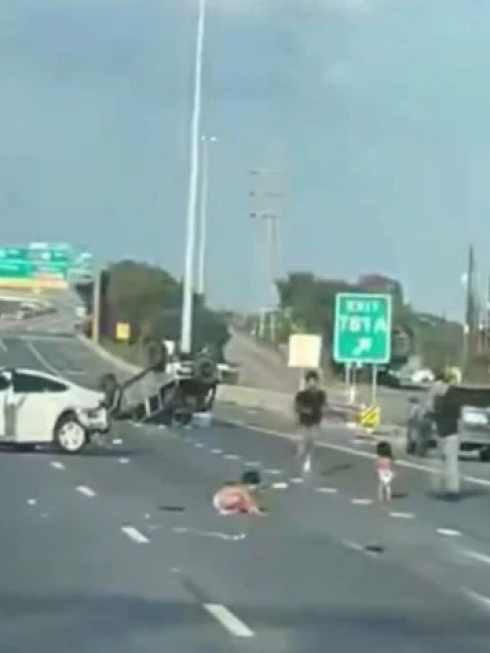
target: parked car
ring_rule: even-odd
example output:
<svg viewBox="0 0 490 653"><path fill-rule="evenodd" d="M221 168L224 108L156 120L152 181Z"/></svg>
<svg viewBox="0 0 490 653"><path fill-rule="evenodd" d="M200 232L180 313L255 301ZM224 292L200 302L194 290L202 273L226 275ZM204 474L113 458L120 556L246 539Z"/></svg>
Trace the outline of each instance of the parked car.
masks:
<svg viewBox="0 0 490 653"><path fill-rule="evenodd" d="M447 392L448 401L457 403L460 415L458 425L458 433L460 440L460 451L469 452L477 451L482 461L490 461L490 387L486 386L454 385L450 387ZM419 456L426 456L431 448L436 444L436 433L434 417L418 399L413 398L410 402L410 407L407 421L406 442L407 453Z"/></svg>

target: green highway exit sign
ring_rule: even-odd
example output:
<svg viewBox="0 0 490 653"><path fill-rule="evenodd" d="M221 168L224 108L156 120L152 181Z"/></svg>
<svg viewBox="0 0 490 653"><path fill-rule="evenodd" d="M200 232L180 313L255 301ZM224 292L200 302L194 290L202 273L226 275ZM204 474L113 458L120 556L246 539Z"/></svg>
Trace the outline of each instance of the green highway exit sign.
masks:
<svg viewBox="0 0 490 653"><path fill-rule="evenodd" d="M392 299L390 295L384 294L352 293L338 293L336 297L335 308L333 355L335 362L343 364L370 364L379 365L389 363L391 356L392 311Z"/></svg>

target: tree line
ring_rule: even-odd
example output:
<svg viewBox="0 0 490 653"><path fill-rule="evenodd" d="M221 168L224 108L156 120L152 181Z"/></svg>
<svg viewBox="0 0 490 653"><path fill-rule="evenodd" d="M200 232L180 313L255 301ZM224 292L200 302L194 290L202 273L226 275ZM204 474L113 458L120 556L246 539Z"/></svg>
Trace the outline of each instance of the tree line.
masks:
<svg viewBox="0 0 490 653"><path fill-rule="evenodd" d="M129 325L130 335L129 344L134 345L152 340L160 342L166 340L179 341L181 328L181 310L183 291L183 284L163 269L133 260L124 260L111 265L101 273L100 314L100 335L102 340L116 341L117 325L124 322ZM193 345L196 350L210 346L220 360L223 356L223 350L229 338L228 323L227 316L208 307L203 297L194 295ZM92 313L93 288L78 288L79 293Z"/></svg>
<svg viewBox="0 0 490 653"><path fill-rule="evenodd" d="M337 279L320 278L308 272L297 271L276 282L279 299L279 310L274 319L275 323L274 334L275 344L286 343L291 333L308 332L323 335L325 347L325 356L331 366L336 367L331 355L335 315L335 298L338 292L359 292L386 293L391 295L393 316L391 368L399 368L406 363L410 355L415 354L420 355L426 364L435 369L459 363L461 355L462 327L455 322L448 320L443 316L424 314L416 311L405 298L402 284L398 280L380 275L366 275L353 282ZM252 316L251 321L257 322L258 316Z"/></svg>

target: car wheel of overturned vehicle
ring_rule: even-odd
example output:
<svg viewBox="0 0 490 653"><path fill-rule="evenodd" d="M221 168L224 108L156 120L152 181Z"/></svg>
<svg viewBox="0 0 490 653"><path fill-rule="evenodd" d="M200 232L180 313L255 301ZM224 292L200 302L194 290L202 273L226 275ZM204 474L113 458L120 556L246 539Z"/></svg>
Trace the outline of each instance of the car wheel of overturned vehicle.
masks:
<svg viewBox="0 0 490 653"><path fill-rule="evenodd" d="M54 433L54 440L57 446L63 453L74 454L78 453L85 447L88 442L88 436L86 431L74 414L66 414L60 418L55 426Z"/></svg>

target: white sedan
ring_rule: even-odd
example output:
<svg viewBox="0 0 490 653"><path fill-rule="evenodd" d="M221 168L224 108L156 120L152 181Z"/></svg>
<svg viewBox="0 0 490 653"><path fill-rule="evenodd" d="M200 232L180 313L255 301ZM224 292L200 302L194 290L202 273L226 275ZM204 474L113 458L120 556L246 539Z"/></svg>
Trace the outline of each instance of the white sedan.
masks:
<svg viewBox="0 0 490 653"><path fill-rule="evenodd" d="M29 449L35 445L53 443L61 450L68 453L78 453L90 442L91 436L97 433L108 433L110 426L107 410L101 406L105 394L81 387L65 379L41 371L22 368L0 368L0 444L9 444L21 449Z"/></svg>

